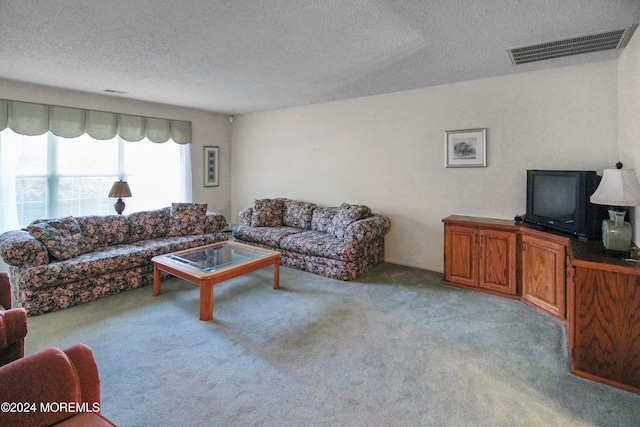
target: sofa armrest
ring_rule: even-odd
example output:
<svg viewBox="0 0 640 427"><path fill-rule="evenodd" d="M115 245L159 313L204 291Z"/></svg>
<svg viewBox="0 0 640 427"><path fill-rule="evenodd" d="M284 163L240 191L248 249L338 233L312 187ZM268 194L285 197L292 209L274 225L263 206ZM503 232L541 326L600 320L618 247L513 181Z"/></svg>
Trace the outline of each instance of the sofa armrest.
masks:
<svg viewBox="0 0 640 427"><path fill-rule="evenodd" d="M35 266L44 265L49 263L49 256L46 247L38 240L28 232L23 230L11 230L0 235L0 255L8 265L17 266Z"/></svg>
<svg viewBox="0 0 640 427"><path fill-rule="evenodd" d="M225 217L221 214L213 212L207 211L206 214L206 219L205 234L211 234L219 232L226 227L227 221Z"/></svg>
<svg viewBox="0 0 640 427"><path fill-rule="evenodd" d="M20 343L27 336L27 320L26 311L22 308L13 308L15 309L4 310L0 309L0 350L14 344Z"/></svg>
<svg viewBox="0 0 640 427"><path fill-rule="evenodd" d="M81 402L86 403L91 407L96 402L99 404L101 400L100 391L100 383L98 369L91 349L86 344L78 343L64 350L64 352L73 364L78 374L81 390Z"/></svg>
<svg viewBox="0 0 640 427"><path fill-rule="evenodd" d="M0 410L0 425L22 426L51 425L60 422L77 414L79 410L83 412L99 412L99 402L95 401L83 406L81 384L85 381L79 378L84 374L83 369L75 366L71 358L58 348L49 348L17 360L0 368L0 395L5 402L28 403L34 406L27 411L5 412ZM77 406L69 411L53 410L41 410L41 405L53 404L58 406L61 402ZM59 406L52 407L59 410Z"/></svg>
<svg viewBox="0 0 640 427"><path fill-rule="evenodd" d="M241 225L251 226L253 210L252 206L241 210L238 215L240 222Z"/></svg>
<svg viewBox="0 0 640 427"><path fill-rule="evenodd" d="M390 219L384 216L375 214L365 218L354 222L349 225L345 231L343 240L348 243L354 243L370 241L382 236L388 232L390 228Z"/></svg>
<svg viewBox="0 0 640 427"><path fill-rule="evenodd" d="M6 272L0 272L0 307L5 308L3 309L8 309L12 308L12 303L10 281L9 274Z"/></svg>

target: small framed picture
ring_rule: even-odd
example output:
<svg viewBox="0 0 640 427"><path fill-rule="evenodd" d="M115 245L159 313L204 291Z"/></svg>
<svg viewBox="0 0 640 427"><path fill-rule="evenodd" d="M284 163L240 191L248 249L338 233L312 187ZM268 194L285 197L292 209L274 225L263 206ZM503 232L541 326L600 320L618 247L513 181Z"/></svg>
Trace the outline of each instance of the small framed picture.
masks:
<svg viewBox="0 0 640 427"><path fill-rule="evenodd" d="M479 129L475 129L448 131L445 132L445 167L449 168L458 167L487 167L486 150L486 128Z"/></svg>
<svg viewBox="0 0 640 427"><path fill-rule="evenodd" d="M219 147L209 146L204 146L204 187L219 186Z"/></svg>

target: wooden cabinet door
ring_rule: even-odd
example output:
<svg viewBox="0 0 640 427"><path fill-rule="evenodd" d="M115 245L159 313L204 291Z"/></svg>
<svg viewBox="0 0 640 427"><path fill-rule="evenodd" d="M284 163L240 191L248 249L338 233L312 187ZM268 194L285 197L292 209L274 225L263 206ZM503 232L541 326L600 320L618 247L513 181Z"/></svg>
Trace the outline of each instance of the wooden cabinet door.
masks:
<svg viewBox="0 0 640 427"><path fill-rule="evenodd" d="M445 228L445 280L457 284L477 287L479 274L478 265L478 240L479 232L475 228L447 225Z"/></svg>
<svg viewBox="0 0 640 427"><path fill-rule="evenodd" d="M517 273L516 269L517 265L517 243L516 234L511 232L490 230L480 230L479 287L514 295L517 293Z"/></svg>
<svg viewBox="0 0 640 427"><path fill-rule="evenodd" d="M566 246L531 236L522 235L522 299L527 302L561 319L566 319L565 287L566 257Z"/></svg>
<svg viewBox="0 0 640 427"><path fill-rule="evenodd" d="M568 324L573 338L571 350L571 365L576 374L591 379L595 376L611 384L636 393L640 393L640 276L583 267L577 269L575 289L572 295L574 311L571 315L572 321Z"/></svg>

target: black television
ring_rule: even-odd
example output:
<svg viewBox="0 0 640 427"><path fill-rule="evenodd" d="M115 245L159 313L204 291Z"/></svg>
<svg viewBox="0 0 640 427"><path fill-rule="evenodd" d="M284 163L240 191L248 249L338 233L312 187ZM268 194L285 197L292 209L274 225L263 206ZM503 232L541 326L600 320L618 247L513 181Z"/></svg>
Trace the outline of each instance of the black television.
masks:
<svg viewBox="0 0 640 427"><path fill-rule="evenodd" d="M531 170L527 170L527 196L525 222L571 234L582 239L596 239L601 237L601 224L608 214L606 206L592 204L589 199L599 185L601 178L595 171Z"/></svg>

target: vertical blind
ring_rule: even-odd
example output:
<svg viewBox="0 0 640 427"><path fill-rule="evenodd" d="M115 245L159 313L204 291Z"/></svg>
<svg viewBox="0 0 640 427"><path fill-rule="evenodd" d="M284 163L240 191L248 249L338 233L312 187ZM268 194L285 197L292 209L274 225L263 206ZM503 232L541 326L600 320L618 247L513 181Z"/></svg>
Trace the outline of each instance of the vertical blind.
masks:
<svg viewBox="0 0 640 427"><path fill-rule="evenodd" d="M128 141L139 141L145 138L157 143L162 143L171 140L179 144L190 144L192 122L167 119L147 117L109 112L0 99L0 131L9 128L19 134L30 136L40 135L50 131L57 136L69 138L77 137L85 133L96 139L105 140L118 136Z"/></svg>

